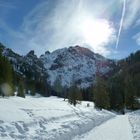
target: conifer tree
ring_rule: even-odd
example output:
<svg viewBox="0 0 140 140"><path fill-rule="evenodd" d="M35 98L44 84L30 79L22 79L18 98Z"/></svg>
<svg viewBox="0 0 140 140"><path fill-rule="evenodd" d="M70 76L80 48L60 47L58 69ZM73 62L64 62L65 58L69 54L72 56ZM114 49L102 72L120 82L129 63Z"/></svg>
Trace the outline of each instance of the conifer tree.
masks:
<svg viewBox="0 0 140 140"><path fill-rule="evenodd" d="M125 80L125 102L126 108L131 109L135 109L135 107L137 103L135 102L137 102L136 99L136 95L135 86L133 80L133 78L129 75L128 74Z"/></svg>
<svg viewBox="0 0 140 140"><path fill-rule="evenodd" d="M7 59L1 55L0 56L0 85L5 84L7 84L11 90L10 91L7 95L13 95L13 73L11 65Z"/></svg>
<svg viewBox="0 0 140 140"><path fill-rule="evenodd" d="M102 78L98 76L96 79L96 83L94 87L94 100L95 106L99 108L100 109L104 108L105 109L109 109L110 106L109 101L109 96L107 84L103 79L104 78Z"/></svg>
<svg viewBox="0 0 140 140"><path fill-rule="evenodd" d="M57 77L54 83L54 87L53 85L55 91L57 94L57 96L61 96L63 88L62 90L62 88L61 81L59 77Z"/></svg>
<svg viewBox="0 0 140 140"><path fill-rule="evenodd" d="M80 89L74 84L69 88L68 97L68 102L73 105L74 105L75 107L78 102L80 103L82 100L82 92L80 92Z"/></svg>
<svg viewBox="0 0 140 140"><path fill-rule="evenodd" d="M18 86L18 92L17 96L19 96L25 98L24 87L23 82L21 80Z"/></svg>

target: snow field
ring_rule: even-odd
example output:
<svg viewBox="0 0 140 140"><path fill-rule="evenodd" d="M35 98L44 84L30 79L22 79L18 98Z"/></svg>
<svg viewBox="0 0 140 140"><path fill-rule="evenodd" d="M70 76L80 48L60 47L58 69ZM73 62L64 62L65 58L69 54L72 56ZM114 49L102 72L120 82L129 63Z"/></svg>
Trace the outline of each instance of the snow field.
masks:
<svg viewBox="0 0 140 140"><path fill-rule="evenodd" d="M70 105L65 100L64 102L62 98L50 97L46 98L42 97L37 98L28 96L24 99L25 98L15 97L11 97L6 99L0 98L0 140L16 140L20 139L27 140L33 139L34 140L70 140L76 136L85 133L90 130L94 127L99 125L105 121L115 116L114 114L104 110L102 111L97 111L94 107L93 103L91 102L83 102L75 107L74 107ZM89 103L91 107L87 107L87 103Z"/></svg>

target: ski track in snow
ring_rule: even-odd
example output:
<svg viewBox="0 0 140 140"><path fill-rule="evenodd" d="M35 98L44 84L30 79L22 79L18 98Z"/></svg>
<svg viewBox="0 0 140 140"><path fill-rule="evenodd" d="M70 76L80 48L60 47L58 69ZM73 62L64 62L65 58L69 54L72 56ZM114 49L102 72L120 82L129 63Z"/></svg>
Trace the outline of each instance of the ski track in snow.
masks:
<svg viewBox="0 0 140 140"><path fill-rule="evenodd" d="M111 119L99 126L95 128L86 134L82 136L77 137L73 140L133 140L133 136L131 128L131 126L128 119L128 115L120 115L116 117L112 119Z"/></svg>
<svg viewBox="0 0 140 140"><path fill-rule="evenodd" d="M82 104L81 105L77 105L77 107L74 107L70 105L65 101L64 102L62 98L51 97L47 98L40 97L42 98L36 98L28 97L24 99L23 98L15 97L11 97L8 99L0 99L0 110L1 114L0 115L0 140L70 140L74 138L76 136L87 132L91 130L92 128L97 126L101 124L111 118L115 116L114 114L104 110L100 111L98 111L94 108L93 103L89 102L82 102ZM90 107L86 107L87 103L90 103Z"/></svg>

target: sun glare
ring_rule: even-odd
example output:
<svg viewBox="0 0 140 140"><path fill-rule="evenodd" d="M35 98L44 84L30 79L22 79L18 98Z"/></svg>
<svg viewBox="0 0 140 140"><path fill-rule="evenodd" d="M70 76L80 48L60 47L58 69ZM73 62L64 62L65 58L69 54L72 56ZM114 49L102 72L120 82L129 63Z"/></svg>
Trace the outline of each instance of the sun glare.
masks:
<svg viewBox="0 0 140 140"><path fill-rule="evenodd" d="M103 45L101 44L106 44L109 40L109 39L113 32L113 28L112 28L107 20L103 19L99 19L87 18L88 19L84 19L81 23L80 21L80 27L79 25L80 32L81 32L84 39L85 43L90 45L90 46L94 48L96 46Z"/></svg>

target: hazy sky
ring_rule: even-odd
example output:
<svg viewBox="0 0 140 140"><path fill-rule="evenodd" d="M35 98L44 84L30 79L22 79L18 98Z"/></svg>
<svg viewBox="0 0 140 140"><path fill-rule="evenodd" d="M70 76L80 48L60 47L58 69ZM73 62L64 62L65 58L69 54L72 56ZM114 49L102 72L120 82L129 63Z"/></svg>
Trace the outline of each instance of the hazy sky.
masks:
<svg viewBox="0 0 140 140"><path fill-rule="evenodd" d="M30 50L34 49L37 55L44 54L46 50L52 51L56 49L61 48L68 47L72 45L79 45L90 48L95 52L99 53L110 58L116 58L114 59L122 58L130 54L130 53L140 49L140 0L0 0L0 41L8 47L21 54L26 54Z"/></svg>

